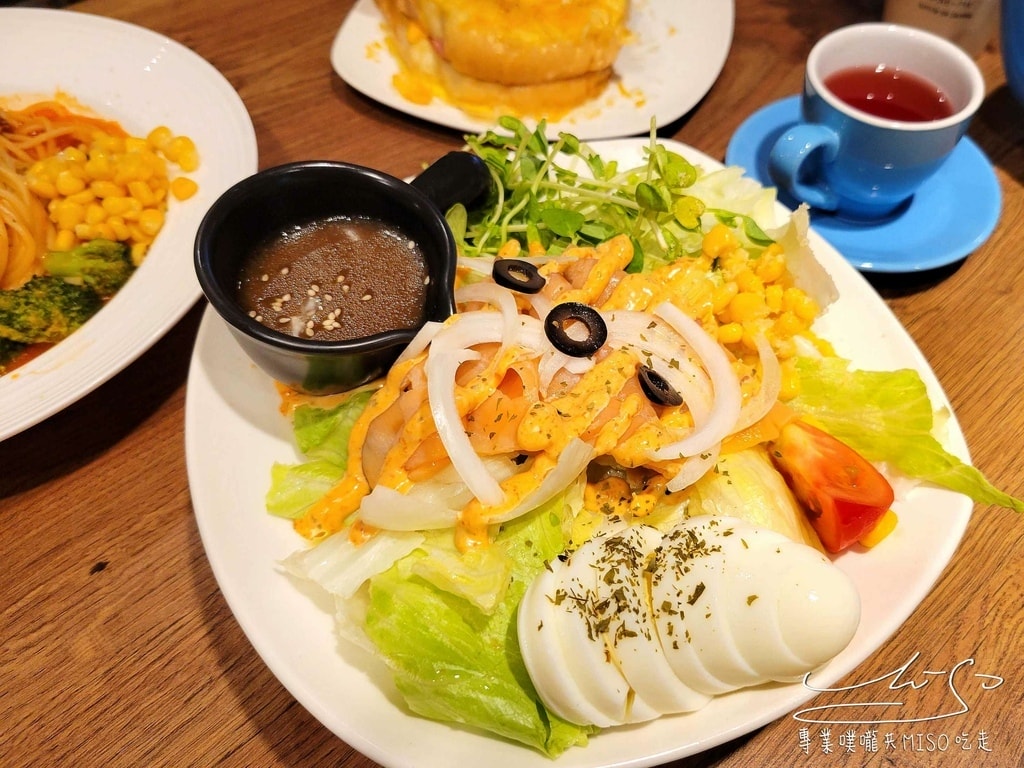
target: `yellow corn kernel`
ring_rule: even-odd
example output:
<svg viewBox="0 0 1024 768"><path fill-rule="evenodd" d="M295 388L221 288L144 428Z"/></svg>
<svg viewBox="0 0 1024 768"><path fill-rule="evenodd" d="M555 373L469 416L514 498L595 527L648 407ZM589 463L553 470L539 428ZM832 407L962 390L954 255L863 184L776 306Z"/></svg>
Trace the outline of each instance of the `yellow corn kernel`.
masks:
<svg viewBox="0 0 1024 768"><path fill-rule="evenodd" d="M719 326L717 337L720 344L735 344L741 341L744 331L743 326L739 323L735 322L731 322Z"/></svg>
<svg viewBox="0 0 1024 768"><path fill-rule="evenodd" d="M124 219L119 216L113 215L108 218L106 223L111 229L114 235L114 239L120 241L126 241L130 239L130 231Z"/></svg>
<svg viewBox="0 0 1024 768"><path fill-rule="evenodd" d="M803 321L794 313L790 311L784 311L775 318L774 329L775 335L779 338L789 338L806 330L807 324Z"/></svg>
<svg viewBox="0 0 1024 768"><path fill-rule="evenodd" d="M147 137L148 143L155 149L163 151L173 138L173 132L166 126L158 126L150 131Z"/></svg>
<svg viewBox="0 0 1024 768"><path fill-rule="evenodd" d="M126 187L129 182L138 180L147 181L154 175L154 169L151 163L140 153L136 151L122 156L116 164L113 181L122 186Z"/></svg>
<svg viewBox="0 0 1024 768"><path fill-rule="evenodd" d="M87 223L82 223L75 226L74 231L75 236L81 241L96 239L97 237L95 226Z"/></svg>
<svg viewBox="0 0 1024 768"><path fill-rule="evenodd" d="M165 216L163 212L157 209L147 208L140 213L138 221L138 226L141 231L150 237L155 237L162 227L164 222Z"/></svg>
<svg viewBox="0 0 1024 768"><path fill-rule="evenodd" d="M144 138L130 136L125 139L125 149L126 153L139 153L148 152L149 150L148 140Z"/></svg>
<svg viewBox="0 0 1024 768"><path fill-rule="evenodd" d="M519 241L513 238L511 238L504 243L503 243L499 249L497 256L500 258L514 258L519 255L521 248Z"/></svg>
<svg viewBox="0 0 1024 768"><path fill-rule="evenodd" d="M101 238L111 240L117 240L113 229L107 220L98 224L94 228L95 235L92 239Z"/></svg>
<svg viewBox="0 0 1024 768"><path fill-rule="evenodd" d="M141 264L148 250L150 243L146 242L141 242L135 241L130 247L130 253L132 262L136 267Z"/></svg>
<svg viewBox="0 0 1024 768"><path fill-rule="evenodd" d="M85 208L83 205L71 202L67 200L56 201L55 209L51 214L51 218L56 224L59 229L66 230L73 230L76 225L85 221Z"/></svg>
<svg viewBox="0 0 1024 768"><path fill-rule="evenodd" d="M58 198L59 194L55 184L48 178L42 174L34 175L27 175L27 185L32 193L41 198L49 200Z"/></svg>
<svg viewBox="0 0 1024 768"><path fill-rule="evenodd" d="M779 395L779 399L785 402L794 399L800 392L800 379L796 364L795 358L791 358L780 362L781 376L781 383Z"/></svg>
<svg viewBox="0 0 1024 768"><path fill-rule="evenodd" d="M757 276L766 284L773 283L781 278L785 272L785 263L782 253L782 249L777 243L773 243L762 253L761 257L757 260L756 271Z"/></svg>
<svg viewBox="0 0 1024 768"><path fill-rule="evenodd" d="M765 316L767 309L762 295L750 292L739 292L729 304L728 313L733 322L744 324Z"/></svg>
<svg viewBox="0 0 1024 768"><path fill-rule="evenodd" d="M712 258L717 258L738 248L740 244L739 240L733 231L724 224L718 223L713 226L704 236L702 243L702 251Z"/></svg>
<svg viewBox="0 0 1024 768"><path fill-rule="evenodd" d="M96 197L92 190L87 188L77 193L66 196L65 200L85 206L95 201Z"/></svg>
<svg viewBox="0 0 1024 768"><path fill-rule="evenodd" d="M818 313L818 308L816 303L803 291L798 288L792 287L785 290L783 302L783 309L792 312L802 319L810 321L816 318Z"/></svg>
<svg viewBox="0 0 1024 768"><path fill-rule="evenodd" d="M177 162L182 171L189 172L193 172L198 169L200 163L198 151L194 149L188 150L184 150L179 154Z"/></svg>
<svg viewBox="0 0 1024 768"><path fill-rule="evenodd" d="M61 158L68 161L73 164L80 165L86 161L86 154L79 147L71 146L66 148L59 153Z"/></svg>
<svg viewBox="0 0 1024 768"><path fill-rule="evenodd" d="M87 176L93 180L102 180L109 181L113 179L114 175L114 166L110 156L104 153L93 153L85 163L84 169Z"/></svg>
<svg viewBox="0 0 1024 768"><path fill-rule="evenodd" d="M101 204L108 214L122 216L124 216L132 211L141 212L144 207L140 201L132 197L124 196L111 196L103 199Z"/></svg>
<svg viewBox="0 0 1024 768"><path fill-rule="evenodd" d="M738 287L741 292L761 293L764 291L764 284L749 267L745 267L737 272L735 279Z"/></svg>
<svg viewBox="0 0 1024 768"><path fill-rule="evenodd" d="M794 308L794 312L803 320L809 323L814 321L817 317L820 311L816 302L810 297L805 294L802 301L797 304Z"/></svg>
<svg viewBox="0 0 1024 768"><path fill-rule="evenodd" d="M781 360L793 358L796 354L796 345L790 336L786 338L776 338L773 345L773 348L778 359Z"/></svg>
<svg viewBox="0 0 1024 768"><path fill-rule="evenodd" d="M712 306L714 314L719 314L725 311L731 301L737 294L739 289L735 282L730 281L716 287L713 292L712 299Z"/></svg>
<svg viewBox="0 0 1024 768"><path fill-rule="evenodd" d="M179 163L180 158L185 154L195 152L196 148L193 141L188 136L176 136L164 147L164 153L168 160L175 163Z"/></svg>
<svg viewBox="0 0 1024 768"><path fill-rule="evenodd" d="M112 154L124 153L124 141L121 137L102 133L99 133L94 136L92 147L96 150Z"/></svg>
<svg viewBox="0 0 1024 768"><path fill-rule="evenodd" d="M65 251L73 249L78 244L78 240L75 236L74 232L70 229L60 229L56 234L52 246L54 250Z"/></svg>
<svg viewBox="0 0 1024 768"><path fill-rule="evenodd" d="M181 176L172 180L170 184L170 190L175 199L181 201L189 199L197 193L198 189L198 184L193 180L189 178ZM154 194L154 203L156 201Z"/></svg>
<svg viewBox="0 0 1024 768"><path fill-rule="evenodd" d="M157 201L150 184L142 180L134 180L127 183L128 192L132 199L138 201L140 205L144 207L151 206Z"/></svg>
<svg viewBox="0 0 1024 768"><path fill-rule="evenodd" d="M898 516L890 509L881 517L874 527L858 540L861 545L869 548L875 546L888 536L894 530L898 523Z"/></svg>
<svg viewBox="0 0 1024 768"><path fill-rule="evenodd" d="M63 196L69 196L80 192L84 190L86 186L86 181L71 170L67 169L60 172L57 176L55 185L59 194Z"/></svg>
<svg viewBox="0 0 1024 768"><path fill-rule="evenodd" d="M153 237L142 230L138 223L126 219L132 242L144 243L148 244L152 242Z"/></svg>
<svg viewBox="0 0 1024 768"><path fill-rule="evenodd" d="M93 225L97 224L103 221L107 218L107 212L100 203L94 203L87 205L85 209L84 220L86 224Z"/></svg>
<svg viewBox="0 0 1024 768"><path fill-rule="evenodd" d="M126 193L126 189L120 185L108 180L95 180L90 183L90 188L98 198L117 197L123 197Z"/></svg>

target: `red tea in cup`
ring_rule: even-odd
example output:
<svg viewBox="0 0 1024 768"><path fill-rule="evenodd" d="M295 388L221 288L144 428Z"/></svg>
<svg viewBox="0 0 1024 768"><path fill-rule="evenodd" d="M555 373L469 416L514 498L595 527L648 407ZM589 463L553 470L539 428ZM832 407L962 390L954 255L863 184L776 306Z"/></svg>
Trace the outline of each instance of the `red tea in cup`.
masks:
<svg viewBox="0 0 1024 768"><path fill-rule="evenodd" d="M955 110L945 93L936 85L924 78L902 69L892 67L867 65L840 69L824 78L824 85L838 98L850 106L880 118L909 122L925 122L941 119L954 114Z"/></svg>

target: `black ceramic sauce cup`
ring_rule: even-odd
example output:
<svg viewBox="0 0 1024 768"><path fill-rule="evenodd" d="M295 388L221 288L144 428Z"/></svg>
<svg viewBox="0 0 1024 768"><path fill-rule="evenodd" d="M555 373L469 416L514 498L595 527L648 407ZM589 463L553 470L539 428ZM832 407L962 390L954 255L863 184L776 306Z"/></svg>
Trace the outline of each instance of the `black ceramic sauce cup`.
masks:
<svg viewBox="0 0 1024 768"><path fill-rule="evenodd" d="M365 217L398 227L420 247L429 277L422 321L443 321L454 312L453 286L457 259L456 243L443 214L455 201L471 206L486 195L491 177L481 161L468 153L453 152L439 160L411 183L369 168L340 162L322 161L297 162L267 169L238 182L215 201L199 226L195 244L195 267L202 290L247 355L267 374L289 387L308 394L329 394L353 388L383 375L422 326L392 330L353 340L329 341L301 338L271 329L249 315L238 302L238 290L242 266L260 244L286 230L333 217Z"/></svg>

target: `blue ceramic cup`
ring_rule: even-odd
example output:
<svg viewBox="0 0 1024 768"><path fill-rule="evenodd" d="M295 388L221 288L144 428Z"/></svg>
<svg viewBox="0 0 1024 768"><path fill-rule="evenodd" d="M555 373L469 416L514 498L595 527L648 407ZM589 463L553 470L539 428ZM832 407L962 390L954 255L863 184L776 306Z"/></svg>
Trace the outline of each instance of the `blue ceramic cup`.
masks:
<svg viewBox="0 0 1024 768"><path fill-rule="evenodd" d="M769 169L774 183L798 200L814 208L858 220L878 220L894 213L943 163L953 151L983 99L985 91L983 78L975 62L959 47L936 35L913 27L884 23L864 23L841 28L823 37L813 48L807 60L800 121L776 140L769 157ZM953 112L949 116L919 121L881 117L844 102L825 83L833 74L866 66L915 75L940 89ZM888 98L874 92L869 98Z"/></svg>
<svg viewBox="0 0 1024 768"><path fill-rule="evenodd" d="M1003 0L1001 7L1001 26L1000 39L1005 74L1009 88L1020 103L1024 105L1024 2L1020 0Z"/></svg>

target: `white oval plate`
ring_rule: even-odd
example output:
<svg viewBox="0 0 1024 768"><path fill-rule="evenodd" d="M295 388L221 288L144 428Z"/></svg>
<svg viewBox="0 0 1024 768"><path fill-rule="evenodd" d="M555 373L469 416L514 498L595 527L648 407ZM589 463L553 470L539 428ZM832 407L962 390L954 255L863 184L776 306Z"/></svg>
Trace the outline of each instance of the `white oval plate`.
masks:
<svg viewBox="0 0 1024 768"><path fill-rule="evenodd" d="M652 116L660 127L681 117L701 100L717 79L731 47L734 22L734 0L633 0L629 26L636 40L622 48L615 65L616 78L599 97L546 127L549 138L564 130L583 140L630 136L650 132ZM362 94L406 114L462 131L478 133L494 126L437 99L425 106L408 101L395 89L391 79L399 69L386 44L382 16L373 0L358 0L338 31L330 52L332 66L342 79Z"/></svg>
<svg viewBox="0 0 1024 768"><path fill-rule="evenodd" d="M517 744L413 716L406 710L382 663L336 639L331 605L286 577L276 563L305 544L287 521L269 516L263 503L274 461L293 463L299 460L272 381L249 362L217 316L208 309L200 328L190 370L186 404L186 459L194 508L205 550L221 589L242 628L270 669L303 706L347 743L388 768L449 768L460 765L486 765L490 768L632 768L657 765L705 750L740 736L789 713L814 695L801 684L765 686L720 696L699 712L601 732L585 748L573 748L554 761ZM828 686L863 662L894 633L929 592L957 548L974 506L966 497L939 489L917 488L894 506L901 521L895 532L871 551L843 553L836 563L854 579L862 599L862 622L851 644L813 679L816 686ZM837 352L865 369L913 368L921 372L935 407L951 407L932 370L902 326L865 279L816 233L811 233L812 248L833 277L841 295L815 327L835 344ZM604 157L628 165L640 164L646 140L627 139L590 144ZM947 449L969 460L961 430L951 414L944 439ZM662 142L708 171L722 167L717 161L679 143Z"/></svg>
<svg viewBox="0 0 1024 768"><path fill-rule="evenodd" d="M257 170L257 143L251 119L237 92L213 66L184 46L155 32L123 22L73 11L30 8L0 8L0 97L52 98L59 89L99 115L116 120L133 135L142 135L161 124L196 141L202 165L191 177L197 181L200 191L188 201L171 205L164 225L142 265L119 293L78 331L29 363L0 378L0 441L27 429L78 400L127 366L171 328L202 295L195 275L192 256L197 227L210 204L230 185Z"/></svg>

